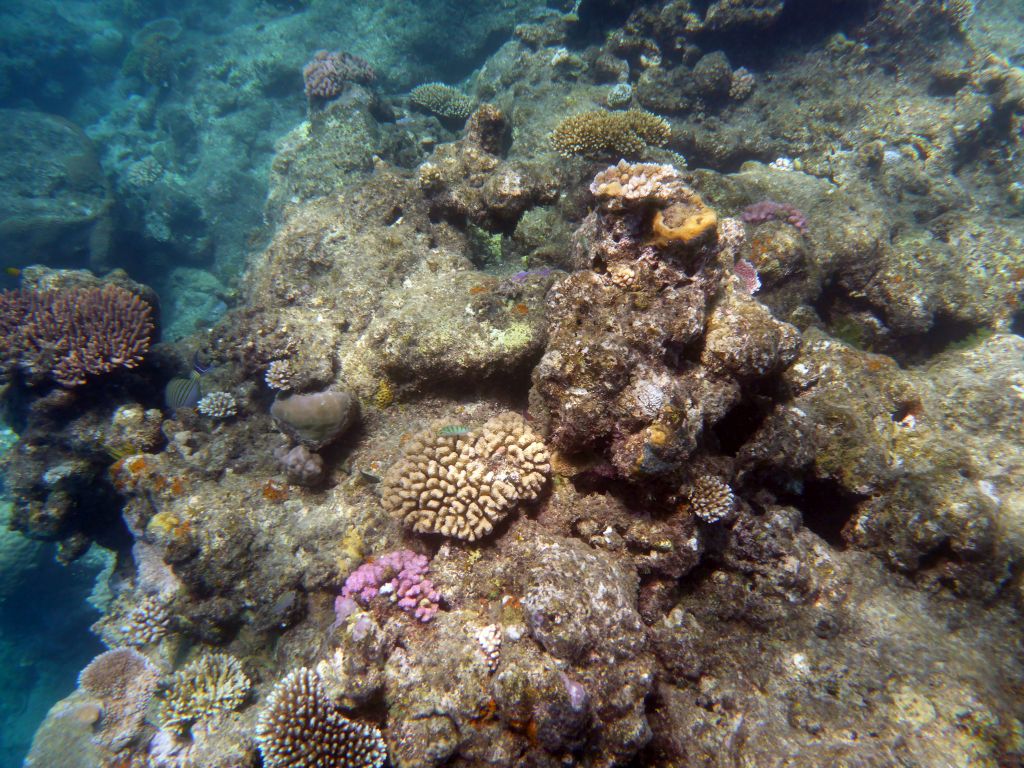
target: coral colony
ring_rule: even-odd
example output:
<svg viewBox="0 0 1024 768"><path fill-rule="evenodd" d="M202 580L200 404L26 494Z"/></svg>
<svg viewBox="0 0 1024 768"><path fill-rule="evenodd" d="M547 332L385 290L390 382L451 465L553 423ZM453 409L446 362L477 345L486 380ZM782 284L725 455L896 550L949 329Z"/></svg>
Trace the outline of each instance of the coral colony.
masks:
<svg viewBox="0 0 1024 768"><path fill-rule="evenodd" d="M1024 761L1022 623L1024 424L1024 250L1022 22L1007 3L942 0L542 2L217 3L182 0L152 19L135 3L85 3L68 15L56 0L11 1L0 66L4 135L0 150L0 402L5 542L0 556L0 649L9 659L0 704L4 753L29 768L513 768L517 766L1010 766ZM66 588L44 595L39 540L76 568L50 578Z"/></svg>

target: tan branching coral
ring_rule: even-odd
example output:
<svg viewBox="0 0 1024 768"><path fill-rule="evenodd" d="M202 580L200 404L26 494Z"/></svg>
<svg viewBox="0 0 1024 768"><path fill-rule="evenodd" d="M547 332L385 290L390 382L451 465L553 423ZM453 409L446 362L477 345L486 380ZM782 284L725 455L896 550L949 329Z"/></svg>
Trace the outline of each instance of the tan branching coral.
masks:
<svg viewBox="0 0 1024 768"><path fill-rule="evenodd" d="M551 135L551 142L555 150L564 157L569 158L575 155L594 157L613 155L627 156L641 154L647 146L663 146L671 136L671 129L667 121L657 115L641 110L611 111L599 109L570 116L561 121Z"/></svg>
<svg viewBox="0 0 1024 768"><path fill-rule="evenodd" d="M668 164L629 163L624 159L596 174L590 186L590 190L606 208L613 209L625 208L633 205L652 204L660 204L665 205L688 191L675 168Z"/></svg>
<svg viewBox="0 0 1024 768"><path fill-rule="evenodd" d="M519 505L537 498L550 474L549 454L542 440L518 414L507 412L488 420L478 431L458 434L442 421L410 439L403 457L386 472L382 488L382 503L387 510L416 532L433 533L473 541L489 533L495 525Z"/></svg>
<svg viewBox="0 0 1024 768"><path fill-rule="evenodd" d="M716 523L727 519L733 514L735 502L735 496L730 486L720 479L709 475L700 477L694 482L687 491L691 511L701 520L706 523Z"/></svg>
<svg viewBox="0 0 1024 768"><path fill-rule="evenodd" d="M139 365L149 348L154 329L151 305L138 295L114 283L100 287L76 288L48 291L23 290L0 293L0 366L7 367L16 362L33 380L47 375L63 386L72 387L84 384L88 378L120 368L132 369Z"/></svg>
<svg viewBox="0 0 1024 768"><path fill-rule="evenodd" d="M92 660L79 675L78 683L81 690L99 701L103 708L95 741L115 751L127 745L135 736L143 724L150 701L158 685L159 675L153 664L134 649L122 648L105 652Z"/></svg>
<svg viewBox="0 0 1024 768"><path fill-rule="evenodd" d="M251 685L238 660L226 654L214 653L195 660L176 672L161 704L160 713L163 728L182 734L188 731L192 724L200 720L210 719L239 708L245 700Z"/></svg>
<svg viewBox="0 0 1024 768"><path fill-rule="evenodd" d="M472 111L472 103L470 99L456 89L441 83L434 82L417 86L410 93L410 102L421 109L440 117L455 120L465 120Z"/></svg>
<svg viewBox="0 0 1024 768"><path fill-rule="evenodd" d="M314 670L301 668L290 673L275 687L257 721L256 735L265 768L380 768L386 760L386 746L379 730L371 726L348 720L335 709L326 694L321 679Z"/></svg>

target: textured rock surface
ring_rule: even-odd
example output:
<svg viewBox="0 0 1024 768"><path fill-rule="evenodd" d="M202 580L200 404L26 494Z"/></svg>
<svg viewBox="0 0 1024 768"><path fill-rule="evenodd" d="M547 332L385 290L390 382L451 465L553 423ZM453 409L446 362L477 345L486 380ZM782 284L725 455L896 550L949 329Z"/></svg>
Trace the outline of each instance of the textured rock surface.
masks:
<svg viewBox="0 0 1024 768"><path fill-rule="evenodd" d="M93 144L78 127L60 117L22 110L1 110L0 117L5 127L5 139L0 149L0 178L4 179L0 194L0 266L17 267L40 262L53 266L106 267L113 225L111 191L100 167Z"/></svg>

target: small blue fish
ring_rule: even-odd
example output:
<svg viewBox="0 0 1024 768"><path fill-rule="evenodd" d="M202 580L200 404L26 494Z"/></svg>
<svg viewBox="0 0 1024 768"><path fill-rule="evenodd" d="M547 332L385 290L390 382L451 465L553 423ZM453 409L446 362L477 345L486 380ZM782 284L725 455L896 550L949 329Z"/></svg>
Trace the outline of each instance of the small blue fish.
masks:
<svg viewBox="0 0 1024 768"><path fill-rule="evenodd" d="M212 364L203 364L200 354L197 350L193 358L193 370L189 377L178 377L169 381L165 389L165 403L172 413L182 408L195 408L201 396L200 380L202 376L212 368Z"/></svg>
<svg viewBox="0 0 1024 768"><path fill-rule="evenodd" d="M465 426L453 424L445 426L438 430L438 435L446 437L457 436L461 436L469 433L469 428Z"/></svg>

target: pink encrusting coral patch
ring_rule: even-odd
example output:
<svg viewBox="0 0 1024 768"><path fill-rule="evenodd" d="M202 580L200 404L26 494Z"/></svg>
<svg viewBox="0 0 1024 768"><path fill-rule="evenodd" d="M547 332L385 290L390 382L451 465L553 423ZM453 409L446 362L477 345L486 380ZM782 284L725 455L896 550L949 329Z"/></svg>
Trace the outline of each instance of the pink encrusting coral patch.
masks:
<svg viewBox="0 0 1024 768"><path fill-rule="evenodd" d="M398 550L384 555L359 567L347 578L341 594L335 601L335 610L339 623L354 611L357 603L366 607L378 595L385 595L401 609L423 622L430 621L439 609L441 596L427 576L429 562L427 558L410 550Z"/></svg>

